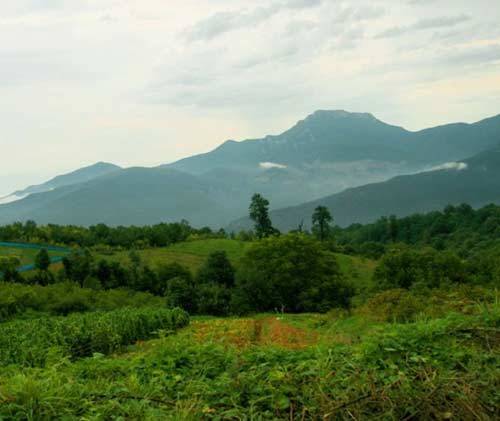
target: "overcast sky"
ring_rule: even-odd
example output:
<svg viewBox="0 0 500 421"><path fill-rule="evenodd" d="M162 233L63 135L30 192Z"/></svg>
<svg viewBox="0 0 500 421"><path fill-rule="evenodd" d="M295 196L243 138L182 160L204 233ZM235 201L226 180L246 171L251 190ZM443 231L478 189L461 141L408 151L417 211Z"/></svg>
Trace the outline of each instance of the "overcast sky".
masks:
<svg viewBox="0 0 500 421"><path fill-rule="evenodd" d="M124 165L156 165L213 148L226 139L243 139L281 132L318 108L370 112L381 119L413 130L454 121L471 122L500 113L500 0L262 0L13 0L0 3L0 195L33 182L43 181L47 177L102 160Z"/></svg>

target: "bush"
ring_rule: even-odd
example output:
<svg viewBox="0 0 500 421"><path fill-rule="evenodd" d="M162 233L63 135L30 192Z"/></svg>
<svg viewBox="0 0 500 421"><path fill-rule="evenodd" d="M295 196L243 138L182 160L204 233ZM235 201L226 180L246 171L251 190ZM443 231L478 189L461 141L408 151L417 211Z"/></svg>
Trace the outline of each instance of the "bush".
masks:
<svg viewBox="0 0 500 421"><path fill-rule="evenodd" d="M68 282L54 284L46 287L38 285L28 285L0 282L0 322L13 318L29 311L57 314L68 314L72 312L93 311L105 311L114 310L125 307L165 307L167 301L163 298L154 296L150 294L121 289L104 291L84 288L80 288L77 284Z"/></svg>
<svg viewBox="0 0 500 421"><path fill-rule="evenodd" d="M371 298L362 308L361 313L378 321L383 322L404 322L413 321L417 315L425 309L425 304L423 300L404 289L391 289L378 294Z"/></svg>
<svg viewBox="0 0 500 421"><path fill-rule="evenodd" d="M465 263L457 256L450 252L439 252L433 249L416 250L404 247L393 250L382 258L374 273L374 279L379 289L385 289L400 288L409 289L413 284L418 284L422 287L434 288L450 284L462 283L467 281L467 276Z"/></svg>

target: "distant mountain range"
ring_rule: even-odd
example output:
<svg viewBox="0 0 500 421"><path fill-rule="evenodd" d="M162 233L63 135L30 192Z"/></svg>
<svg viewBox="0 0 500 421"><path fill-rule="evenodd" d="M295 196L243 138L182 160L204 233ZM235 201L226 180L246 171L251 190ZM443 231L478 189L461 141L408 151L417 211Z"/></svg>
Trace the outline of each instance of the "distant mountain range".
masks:
<svg viewBox="0 0 500 421"><path fill-rule="evenodd" d="M284 208L272 214L281 229L295 228L302 219L308 221L311 208L317 203L325 203L332 208L338 223L366 222L383 214L401 214L440 207L442 203L467 201L477 205L496 200L499 191L489 179L500 166L497 161L479 165L476 160L492 159L498 155L496 147L500 144L500 115L472 124L452 124L414 132L382 122L370 114L341 111L317 111L280 135L239 142L227 141L213 151L154 168L121 168L111 164L101 163L53 179L46 183L15 193L11 197L23 199L0 205L0 223L31 219L41 223L56 223L88 225L102 222L112 225L146 224L187 219L194 225L227 226L229 222L246 214L250 196L257 191L269 198L274 208ZM231 226L245 226L246 222L241 220ZM463 162L462 169L452 162ZM441 165L448 169L436 170ZM428 171L421 174L398 176ZM485 155L480 152L492 150Z"/></svg>
<svg viewBox="0 0 500 421"><path fill-rule="evenodd" d="M0 199L0 203L4 202L4 203L16 201L35 193L42 193L66 186L85 182L95 178L122 169L118 166L113 164L102 162L100 162L93 165L82 168L64 175L57 176L50 180L44 183L27 187L26 189L17 191L6 197Z"/></svg>
<svg viewBox="0 0 500 421"><path fill-rule="evenodd" d="M342 192L300 205L272 211L271 218L275 227L283 231L295 229L303 222L305 228L310 228L312 213L318 205L329 207L337 225L347 226L353 223L370 223L383 216L395 215L401 217L416 213L442 209L449 204L467 203L476 208L491 203L500 204L500 146L459 162L449 163L429 171L411 175L398 176L387 181L349 189ZM251 221L245 217L230 224L229 230L249 229L252 225Z"/></svg>

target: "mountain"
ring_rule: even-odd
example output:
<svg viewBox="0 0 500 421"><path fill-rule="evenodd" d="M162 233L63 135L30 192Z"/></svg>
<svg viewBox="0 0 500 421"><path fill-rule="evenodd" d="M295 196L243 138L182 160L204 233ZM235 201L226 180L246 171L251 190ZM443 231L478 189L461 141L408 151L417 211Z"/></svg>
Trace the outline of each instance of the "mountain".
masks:
<svg viewBox="0 0 500 421"><path fill-rule="evenodd" d="M442 209L449 204L467 203L476 208L491 203L500 203L500 146L478 154L473 157L460 162L448 163L421 173L396 177L384 182L371 184L351 189L297 206L272 211L271 216L274 225L281 230L286 231L297 228L303 220L305 227L310 227L311 216L315 208L320 205L328 207L335 219L335 223L341 226L347 226L353 223L370 223L383 216L395 215L401 217L416 213ZM246 217L231 224L229 230L235 230L251 227L251 222Z"/></svg>
<svg viewBox="0 0 500 421"><path fill-rule="evenodd" d="M195 225L215 224L235 214L225 194L199 178L168 168L129 168L104 175L83 183L68 185L46 192L32 194L20 201L0 206L0 224L14 221L32 219L40 223L50 223L88 225L102 222L111 225L144 225L152 223L180 221L185 218Z"/></svg>
<svg viewBox="0 0 500 421"><path fill-rule="evenodd" d="M280 135L238 142L230 140L209 153L198 155L175 162L167 166L195 175L209 176L216 183L232 183L231 189L240 189L242 179L251 192L257 191L270 197L274 207L284 207L312 200L350 188L370 183L383 181L401 174L418 172L439 164L460 159L493 147L500 141L500 115L471 124L457 123L414 132L382 122L369 113L350 113L342 110L330 111L315 112Z"/></svg>
<svg viewBox="0 0 500 421"><path fill-rule="evenodd" d="M251 195L258 191L271 200L274 209L294 206L367 184L383 182L398 175L420 172L435 166L479 153L500 142L500 115L472 124L454 124L413 132L387 124L366 113L349 113L345 111L317 111L280 135L239 142L228 141L212 152L154 168L137 168L121 169L110 164L99 164L54 179L46 183L15 193L26 198L0 206L0 224L31 219L42 222L89 225L102 222L112 225L147 224L185 219L197 226L209 225L215 227L226 226L229 221L246 214ZM339 214L337 222L346 223L354 217L370 218L373 214L387 211L380 206L380 211L372 212L368 209L347 214L344 222ZM291 218L290 225L297 224L296 218ZM368 212L357 216L356 212Z"/></svg>
<svg viewBox="0 0 500 421"><path fill-rule="evenodd" d="M57 176L48 181L38 185L29 186L26 189L17 191L6 197L0 199L0 203L7 203L22 199L34 193L40 193L53 190L57 188L88 181L95 178L121 169L120 167L113 164L102 162L100 162L93 165L82 168L66 174Z"/></svg>
<svg viewBox="0 0 500 421"><path fill-rule="evenodd" d="M239 170L255 170L263 163L274 163L284 166L304 167L312 164L366 161L373 161L398 163L403 161L412 164L428 164L459 159L492 147L498 143L500 134L500 115L471 124L458 123L412 132L400 127L390 125L375 118L371 113L350 113L342 110L330 111L319 110L280 135L237 142L229 140L211 152L183 159L169 165L173 168L195 174L201 174L217 168L233 168Z"/></svg>

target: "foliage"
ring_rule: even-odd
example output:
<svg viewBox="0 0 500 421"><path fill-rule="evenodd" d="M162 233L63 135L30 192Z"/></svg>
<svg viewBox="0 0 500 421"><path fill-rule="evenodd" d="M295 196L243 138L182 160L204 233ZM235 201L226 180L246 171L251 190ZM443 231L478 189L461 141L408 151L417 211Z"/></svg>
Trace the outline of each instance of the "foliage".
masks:
<svg viewBox="0 0 500 421"><path fill-rule="evenodd" d="M273 228L271 220L269 216L269 201L259 194L255 194L252 196L251 203L249 209L249 214L250 218L254 221L255 225L255 233L258 238L264 238L277 233L277 229Z"/></svg>
<svg viewBox="0 0 500 421"><path fill-rule="evenodd" d="M255 243L247 252L240 264L234 302L235 310L240 312L284 310L293 312L310 311L325 311L334 306L347 306L352 292L351 288L343 280L334 255L323 248L321 243L303 234L290 234L282 237L271 237Z"/></svg>
<svg viewBox="0 0 500 421"><path fill-rule="evenodd" d="M331 233L331 229L330 224L334 221L327 207L323 206L318 206L314 211L312 218L312 231L317 237L320 241L324 241L328 238Z"/></svg>
<svg viewBox="0 0 500 421"><path fill-rule="evenodd" d="M149 294L120 289L106 291L84 288L80 288L76 283L58 283L45 287L38 285L26 285L11 283L0 283L0 323L15 317L30 317L30 315L50 314L55 315L65 315L73 312L92 311L108 311L128 307L156 307L160 308L166 306L166 300Z"/></svg>
<svg viewBox="0 0 500 421"><path fill-rule="evenodd" d="M186 240L191 236L196 235L202 238L214 238L225 236L225 232L214 232L206 227L198 230L192 227L185 221L178 223L163 223L150 226L110 227L104 224L99 224L88 228L76 226L64 226L51 224L44 226L39 226L31 220L23 224L19 222L4 226L0 226L0 241L11 241L58 244L84 247L103 246L130 248L137 247L162 247L181 242Z"/></svg>
<svg viewBox="0 0 500 421"><path fill-rule="evenodd" d="M35 258L35 268L41 271L47 271L51 263L50 257L47 250L45 249L41 249L38 253Z"/></svg>
<svg viewBox="0 0 500 421"><path fill-rule="evenodd" d="M455 283L462 283L466 281L466 267L463 261L457 256L450 252L439 252L433 249L416 250L405 247L401 247L393 250L382 258L374 274L374 278L379 288L383 289L394 288L409 288L418 284L421 287L438 287L446 284Z"/></svg>
<svg viewBox="0 0 500 421"><path fill-rule="evenodd" d="M17 257L4 257L0 256L0 276L4 281L9 282L18 282L22 280L22 276L18 273L17 268L20 262Z"/></svg>
<svg viewBox="0 0 500 421"><path fill-rule="evenodd" d="M500 314L497 303L473 315L450 315L440 319L419 321L402 325L385 323L360 334L356 324L349 327L357 341L346 346L327 338L324 344L294 347L278 342L273 344L259 343L259 332L268 337L260 318L234 320L218 319L192 323L188 329L175 335L135 346L129 354L106 357L99 356L68 363L50 365L41 370L8 368L0 373L0 418L13 419L95 418L100 419L286 419L290 420L313 419L497 419L500 414L499 377L499 340ZM289 334L288 323L298 323L306 331L304 323L316 317L309 315L298 319L288 316L281 326ZM335 320L320 328L311 328L318 334L339 325Z"/></svg>
<svg viewBox="0 0 500 421"><path fill-rule="evenodd" d="M456 206L448 206L442 211L437 211L400 218L393 217L389 218L383 217L374 223L365 225L355 224L345 229L337 228L335 234L340 244L350 246L362 254L364 245L368 243L385 245L391 243L403 243L420 247L430 246L440 250L451 250L464 258L480 256L485 250L500 249L500 206L491 205L475 210L466 204Z"/></svg>
<svg viewBox="0 0 500 421"><path fill-rule="evenodd" d="M107 312L100 312L72 315L65 318L43 318L26 321L15 321L0 325L0 335L2 339L0 346L0 364L5 366L12 364L31 366L44 366L50 358L50 350L60 355L75 358L90 356L96 353L109 354L120 349L125 345L151 337L157 330L175 330L188 324L189 320L187 313L179 309L172 310L155 308L124 309Z"/></svg>
<svg viewBox="0 0 500 421"><path fill-rule="evenodd" d="M490 304L494 302L497 297L492 290L482 287L467 285L462 285L453 288L431 289L419 288L411 290L401 289L393 289L384 291L373 296L362 306L354 311L365 318L371 319L382 322L409 322L424 318L432 318L443 317L450 312L458 312L466 314L474 313L478 305Z"/></svg>
<svg viewBox="0 0 500 421"><path fill-rule="evenodd" d="M212 282L221 285L223 285L229 288L233 287L235 282L235 270L228 258L225 251L221 250L222 251L215 251L209 255L204 265L199 270L197 274L197 282L199 284Z"/></svg>

